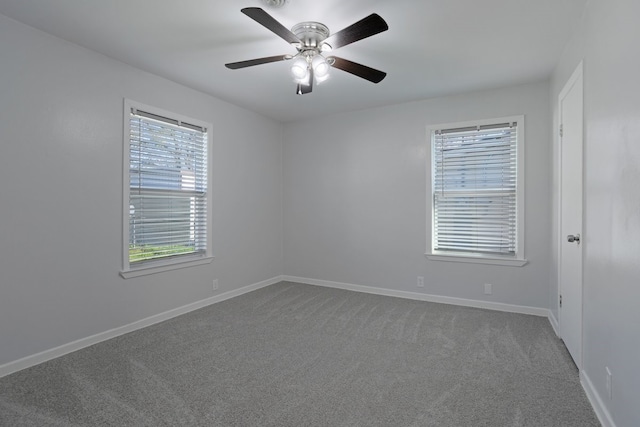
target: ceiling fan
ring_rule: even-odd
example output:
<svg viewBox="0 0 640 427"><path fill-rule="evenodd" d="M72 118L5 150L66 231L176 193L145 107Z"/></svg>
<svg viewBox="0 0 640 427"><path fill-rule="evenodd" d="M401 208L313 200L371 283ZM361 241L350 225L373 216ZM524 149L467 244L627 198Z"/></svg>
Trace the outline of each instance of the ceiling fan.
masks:
<svg viewBox="0 0 640 427"><path fill-rule="evenodd" d="M287 60L292 60L291 72L297 85L296 93L300 95L312 92L314 80L319 83L327 79L332 66L377 84L385 78L386 73L336 56L323 56L328 52L382 32L388 29L387 23L377 14L372 14L336 33L331 34L327 26L318 22L302 22L295 25L289 30L261 8L253 7L240 9L243 13L280 37L297 49L297 53L293 55L288 54L272 56L225 64L227 68L234 70L262 64Z"/></svg>

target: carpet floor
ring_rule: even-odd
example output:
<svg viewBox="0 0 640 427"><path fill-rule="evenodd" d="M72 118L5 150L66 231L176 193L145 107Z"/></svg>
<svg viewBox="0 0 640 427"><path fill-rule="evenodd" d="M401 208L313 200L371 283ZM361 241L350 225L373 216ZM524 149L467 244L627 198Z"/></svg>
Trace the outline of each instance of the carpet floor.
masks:
<svg viewBox="0 0 640 427"><path fill-rule="evenodd" d="M0 426L410 426L600 426L581 386L577 371L563 343L555 335L546 318L380 296L286 282L282 282L92 346L5 377L0 379Z"/></svg>

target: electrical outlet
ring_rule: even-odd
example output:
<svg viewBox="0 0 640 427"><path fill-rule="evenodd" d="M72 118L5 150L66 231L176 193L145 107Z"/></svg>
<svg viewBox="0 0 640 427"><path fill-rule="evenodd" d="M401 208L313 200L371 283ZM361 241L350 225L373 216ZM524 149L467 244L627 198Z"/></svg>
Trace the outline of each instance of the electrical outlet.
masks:
<svg viewBox="0 0 640 427"><path fill-rule="evenodd" d="M422 276L418 276L417 279L417 287L423 288L424 286L424 277Z"/></svg>
<svg viewBox="0 0 640 427"><path fill-rule="evenodd" d="M218 279L214 279L212 283L212 287L213 291L217 291L219 288L219 283Z"/></svg>
<svg viewBox="0 0 640 427"><path fill-rule="evenodd" d="M605 367L606 373L606 390L609 401L610 400L612 399L612 375L610 369L607 367Z"/></svg>
<svg viewBox="0 0 640 427"><path fill-rule="evenodd" d="M492 284L484 284L484 294L487 295L491 295L492 293Z"/></svg>

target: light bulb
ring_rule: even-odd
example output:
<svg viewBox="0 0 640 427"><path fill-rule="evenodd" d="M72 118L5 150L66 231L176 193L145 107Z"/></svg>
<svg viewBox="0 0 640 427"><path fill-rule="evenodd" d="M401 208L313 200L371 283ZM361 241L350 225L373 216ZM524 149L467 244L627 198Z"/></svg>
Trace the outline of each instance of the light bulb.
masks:
<svg viewBox="0 0 640 427"><path fill-rule="evenodd" d="M307 77L308 71L308 65L306 60L301 57L297 57L299 58L295 59L291 67L291 72L294 79L299 80L303 80Z"/></svg>
<svg viewBox="0 0 640 427"><path fill-rule="evenodd" d="M312 66L314 70L314 74L316 78L324 80L328 75L330 67L328 63L325 58L321 55L316 55L312 61Z"/></svg>

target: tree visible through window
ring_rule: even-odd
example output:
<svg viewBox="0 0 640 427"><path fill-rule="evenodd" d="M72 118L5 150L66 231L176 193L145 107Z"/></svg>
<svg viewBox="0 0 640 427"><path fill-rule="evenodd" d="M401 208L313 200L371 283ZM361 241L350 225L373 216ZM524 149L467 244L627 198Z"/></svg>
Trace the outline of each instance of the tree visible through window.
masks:
<svg viewBox="0 0 640 427"><path fill-rule="evenodd" d="M207 200L208 196L207 161L208 136L206 128L131 107L129 117L129 183L128 220L129 226L128 257L130 266L150 261L205 254L207 250Z"/></svg>

